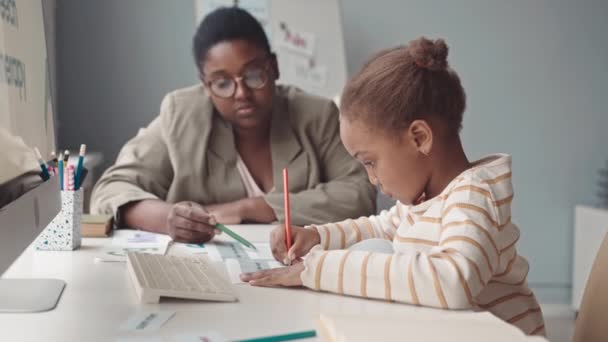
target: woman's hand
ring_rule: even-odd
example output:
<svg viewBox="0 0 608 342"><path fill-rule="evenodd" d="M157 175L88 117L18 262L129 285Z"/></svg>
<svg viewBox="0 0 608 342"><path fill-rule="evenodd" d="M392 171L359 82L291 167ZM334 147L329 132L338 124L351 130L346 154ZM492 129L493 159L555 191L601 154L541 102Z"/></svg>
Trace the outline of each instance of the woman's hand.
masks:
<svg viewBox="0 0 608 342"><path fill-rule="evenodd" d="M249 273L245 273L240 276L242 281L247 282L251 285L256 286L272 287L281 286L287 287L302 286L301 274L305 268L303 262L297 262L290 266L279 268L265 270Z"/></svg>
<svg viewBox="0 0 608 342"><path fill-rule="evenodd" d="M174 204L169 211L167 218L167 232L174 241L190 243L202 243L210 240L220 231L214 228L216 220L204 207L196 203L189 201L185 201Z"/></svg>

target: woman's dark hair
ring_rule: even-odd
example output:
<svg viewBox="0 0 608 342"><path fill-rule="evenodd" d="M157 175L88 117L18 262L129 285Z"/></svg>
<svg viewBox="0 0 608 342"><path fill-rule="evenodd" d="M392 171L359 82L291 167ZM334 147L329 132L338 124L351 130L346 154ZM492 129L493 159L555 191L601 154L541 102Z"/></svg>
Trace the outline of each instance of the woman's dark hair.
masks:
<svg viewBox="0 0 608 342"><path fill-rule="evenodd" d="M447 62L448 48L443 39L433 40L422 37L410 42L408 45L381 51L363 66L346 85L341 102L341 114L349 120L362 119L374 127L395 132L407 127L414 120L427 118L434 116L446 123L451 133L459 134L466 103L466 96L458 75L449 67Z"/></svg>
<svg viewBox="0 0 608 342"><path fill-rule="evenodd" d="M248 12L238 7L222 7L215 10L204 17L197 29L193 39L193 54L196 66L200 69L209 49L221 42L233 40L246 40L258 46L270 54L271 50L269 42L264 30L260 23Z"/></svg>

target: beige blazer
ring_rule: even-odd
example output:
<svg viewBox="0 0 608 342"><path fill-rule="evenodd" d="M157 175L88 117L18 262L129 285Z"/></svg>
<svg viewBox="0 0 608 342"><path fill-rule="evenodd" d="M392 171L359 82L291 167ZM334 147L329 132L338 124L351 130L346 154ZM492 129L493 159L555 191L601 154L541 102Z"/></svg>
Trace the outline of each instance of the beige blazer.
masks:
<svg viewBox="0 0 608 342"><path fill-rule="evenodd" d="M120 207L130 202L146 199L160 199L172 203L187 200L203 204L218 204L245 198L247 193L236 166L237 155L232 127L215 110L202 84L175 91L167 95L162 102L160 115L123 147L118 156L116 163L105 172L94 188L92 196L92 212L117 215ZM292 223L298 225L333 222L352 217L366 216L375 213L376 190L369 182L362 166L347 153L340 140L338 108L329 100L311 95L292 87L277 86L271 124L271 152L273 168L274 190L264 196L279 220L284 220L282 169L288 167L290 178L290 195Z"/></svg>

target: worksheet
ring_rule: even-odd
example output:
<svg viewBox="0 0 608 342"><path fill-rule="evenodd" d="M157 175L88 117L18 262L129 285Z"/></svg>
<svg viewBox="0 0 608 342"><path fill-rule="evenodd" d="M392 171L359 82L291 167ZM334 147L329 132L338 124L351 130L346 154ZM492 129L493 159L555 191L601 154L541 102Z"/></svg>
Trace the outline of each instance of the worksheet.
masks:
<svg viewBox="0 0 608 342"><path fill-rule="evenodd" d="M257 250L244 247L241 243L234 241L213 241L208 243L198 245L174 243L171 247L168 253L169 255L188 256L206 255L213 262L224 267L227 272L228 276L233 284L241 284L240 273L253 272L259 270L281 267L282 265L275 260L271 252L269 243L254 243Z"/></svg>
<svg viewBox="0 0 608 342"><path fill-rule="evenodd" d="M155 254L160 254L164 255L172 241L169 236L162 234L158 234L130 229L116 229L113 234L112 240L110 245L102 249L100 254L95 257L95 262L126 262L126 256L128 252L135 252Z"/></svg>

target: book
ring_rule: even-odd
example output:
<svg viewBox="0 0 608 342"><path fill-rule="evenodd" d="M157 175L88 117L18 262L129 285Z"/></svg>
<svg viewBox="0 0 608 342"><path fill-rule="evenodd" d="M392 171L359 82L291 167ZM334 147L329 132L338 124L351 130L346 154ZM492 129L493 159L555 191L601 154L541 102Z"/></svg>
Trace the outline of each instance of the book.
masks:
<svg viewBox="0 0 608 342"><path fill-rule="evenodd" d="M318 332L325 342L356 342L379 341L387 342L396 341L446 341L455 342L488 341L511 342L515 341L540 342L547 340L539 336L525 336L520 329L506 322L500 322L488 312L450 311L427 309L413 313L391 314L370 313L356 314L337 314L321 313L318 325Z"/></svg>
<svg viewBox="0 0 608 342"><path fill-rule="evenodd" d="M85 214L82 216L81 227L81 235L84 237L107 237L111 235L112 229L113 220L111 215L97 215Z"/></svg>

